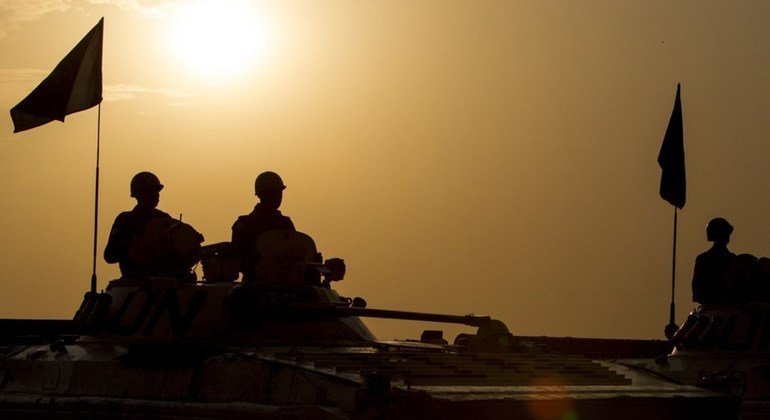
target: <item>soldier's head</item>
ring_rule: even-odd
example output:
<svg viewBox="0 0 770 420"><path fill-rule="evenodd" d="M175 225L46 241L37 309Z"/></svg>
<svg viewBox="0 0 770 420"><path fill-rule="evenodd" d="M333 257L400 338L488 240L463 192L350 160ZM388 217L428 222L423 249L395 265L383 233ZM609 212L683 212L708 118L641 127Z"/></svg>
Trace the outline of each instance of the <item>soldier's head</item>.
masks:
<svg viewBox="0 0 770 420"><path fill-rule="evenodd" d="M267 171L258 175L255 181L255 193L259 198L262 205L272 210L276 210L280 207L282 200L282 195L283 191L286 187L279 175L274 172Z"/></svg>
<svg viewBox="0 0 770 420"><path fill-rule="evenodd" d="M707 225L706 232L708 241L715 242L715 244L725 244L729 243L731 234L734 228L726 219L719 217L711 220Z"/></svg>
<svg viewBox="0 0 770 420"><path fill-rule="evenodd" d="M159 199L159 192L164 188L157 176L150 172L139 172L132 178L130 186L131 197L135 198L140 206L152 208L158 207Z"/></svg>

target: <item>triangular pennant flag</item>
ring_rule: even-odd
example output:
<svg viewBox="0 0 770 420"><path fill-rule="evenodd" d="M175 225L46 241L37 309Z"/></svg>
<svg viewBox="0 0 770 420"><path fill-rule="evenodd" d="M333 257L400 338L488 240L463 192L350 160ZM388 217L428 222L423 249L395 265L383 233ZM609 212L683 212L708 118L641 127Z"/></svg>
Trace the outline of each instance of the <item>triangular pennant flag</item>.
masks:
<svg viewBox="0 0 770 420"><path fill-rule="evenodd" d="M657 160L662 170L660 186L660 194L662 198L680 209L684 207L686 200L686 189L685 160L683 140L683 127L682 110L680 96L680 85L678 85L674 107L670 119Z"/></svg>

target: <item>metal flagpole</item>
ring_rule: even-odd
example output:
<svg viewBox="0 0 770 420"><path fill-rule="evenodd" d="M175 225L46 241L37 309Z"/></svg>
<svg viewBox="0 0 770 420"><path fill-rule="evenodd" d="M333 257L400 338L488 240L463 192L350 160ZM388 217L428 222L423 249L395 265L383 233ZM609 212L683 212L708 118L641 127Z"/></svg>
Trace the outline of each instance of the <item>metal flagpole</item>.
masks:
<svg viewBox="0 0 770 420"><path fill-rule="evenodd" d="M100 145L100 132L101 110L101 103L98 103L98 110L97 135L96 158L95 185L94 224L93 245L93 269L91 279L91 285L90 290L92 293L96 293L97 280L96 269L98 219L99 188L99 167Z"/></svg>
<svg viewBox="0 0 770 420"><path fill-rule="evenodd" d="M676 206L674 206L674 221L673 242L672 265L671 295L669 322L665 329L666 337L670 339L678 327L675 322L675 284L676 262L677 225L678 221L677 215L678 215Z"/></svg>

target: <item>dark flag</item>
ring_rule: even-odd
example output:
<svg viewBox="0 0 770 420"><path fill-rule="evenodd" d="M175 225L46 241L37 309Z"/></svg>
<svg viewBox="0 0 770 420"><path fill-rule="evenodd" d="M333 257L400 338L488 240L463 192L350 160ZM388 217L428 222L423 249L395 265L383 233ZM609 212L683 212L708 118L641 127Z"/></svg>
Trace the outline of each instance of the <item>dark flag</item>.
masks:
<svg viewBox="0 0 770 420"><path fill-rule="evenodd" d="M662 171L660 186L660 194L662 198L680 209L684 207L686 199L686 188L685 163L683 139L683 128L682 111L680 97L680 86L678 83L675 103L659 154L657 159Z"/></svg>
<svg viewBox="0 0 770 420"><path fill-rule="evenodd" d="M33 91L10 111L14 126L14 133L30 129L45 124L54 120L64 121L66 115L88 109L99 104L102 100L102 71L103 17L95 26Z"/></svg>

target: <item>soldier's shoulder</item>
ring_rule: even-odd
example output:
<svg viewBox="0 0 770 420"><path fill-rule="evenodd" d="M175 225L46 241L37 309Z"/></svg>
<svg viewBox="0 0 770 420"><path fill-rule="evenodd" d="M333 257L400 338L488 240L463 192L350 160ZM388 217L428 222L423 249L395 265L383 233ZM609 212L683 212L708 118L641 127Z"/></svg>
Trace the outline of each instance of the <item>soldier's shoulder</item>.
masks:
<svg viewBox="0 0 770 420"><path fill-rule="evenodd" d="M237 218L232 227L234 231L243 229L249 222L250 218L251 219L250 215L242 215Z"/></svg>
<svg viewBox="0 0 770 420"><path fill-rule="evenodd" d="M117 223L129 220L133 217L133 212L131 211L125 211L120 213L116 216L115 221Z"/></svg>
<svg viewBox="0 0 770 420"><path fill-rule="evenodd" d="M158 209L154 209L153 213L154 217L156 217L161 218L159 217L167 218L171 218L171 216L167 213L163 211Z"/></svg>

